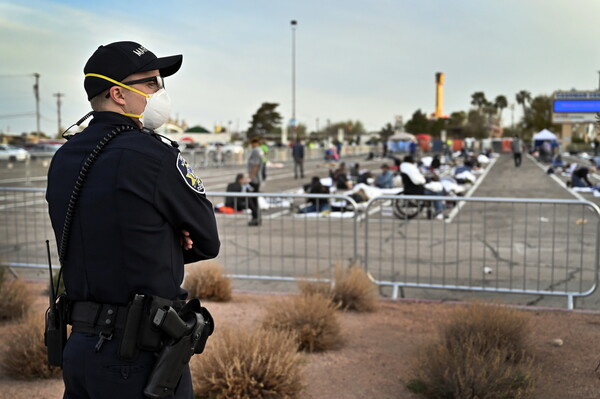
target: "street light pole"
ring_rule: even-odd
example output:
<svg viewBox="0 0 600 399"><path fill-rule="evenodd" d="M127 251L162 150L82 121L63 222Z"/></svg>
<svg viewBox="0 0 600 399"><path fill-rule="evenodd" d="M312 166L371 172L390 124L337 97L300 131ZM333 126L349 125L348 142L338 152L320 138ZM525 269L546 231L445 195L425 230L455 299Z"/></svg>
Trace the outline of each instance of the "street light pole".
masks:
<svg viewBox="0 0 600 399"><path fill-rule="evenodd" d="M295 32L297 24L297 20L291 20L292 36L292 117L291 124L294 128L296 124L295 101Z"/></svg>
<svg viewBox="0 0 600 399"><path fill-rule="evenodd" d="M40 122L39 101L39 82L40 74L38 73L34 73L33 75L35 78L34 93L36 101L36 130L38 138L39 139L41 133L40 130Z"/></svg>

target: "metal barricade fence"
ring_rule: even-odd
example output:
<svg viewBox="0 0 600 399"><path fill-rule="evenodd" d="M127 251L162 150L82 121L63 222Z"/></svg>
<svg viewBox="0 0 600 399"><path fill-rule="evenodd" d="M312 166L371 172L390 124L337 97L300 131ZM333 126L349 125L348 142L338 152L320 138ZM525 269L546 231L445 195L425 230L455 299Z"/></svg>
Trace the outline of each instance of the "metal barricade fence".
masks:
<svg viewBox="0 0 600 399"><path fill-rule="evenodd" d="M235 278L286 281L291 281L301 278L329 278L332 274L332 265L357 259L358 240L357 211L357 203L350 197L343 195L268 193L246 193L212 192L207 194L217 209L224 209L218 206L228 197L234 199L234 205L241 199L257 197L261 208L261 226L247 226L250 219L250 210L232 213L217 213L218 228L221 239L221 250L217 259L223 263L228 274ZM297 213L309 198L330 203L331 209L326 212Z"/></svg>
<svg viewBox="0 0 600 399"><path fill-rule="evenodd" d="M433 196L397 196L385 195L370 201L365 209L364 232L364 265L379 285L392 286L394 299L398 296L398 290L404 287L435 288L451 290L567 296L569 309L573 308L574 297L591 295L595 290L598 282L600 209L592 202L569 200L441 197ZM455 205L446 220L429 220L423 215L403 220L393 216L405 200L418 201L446 200Z"/></svg>
<svg viewBox="0 0 600 399"><path fill-rule="evenodd" d="M248 210L216 213L222 247L217 259L224 267L226 273L234 278L283 281L293 281L299 278L331 278L335 264L361 263L379 285L392 287L392 297L397 298L399 290L406 287L562 296L568 297L568 307L572 308L575 297L589 295L595 291L598 281L600 211L596 205L587 201L416 196L381 196L359 205L350 197L342 195L312 195L306 194L209 192L208 196L218 210L227 196L237 200L248 197L257 197L262 206L262 225L248 226L251 215ZM45 240L50 239L54 266L58 265L54 236L48 216L44 189L28 188L0 188L0 263L12 267L43 269L48 268ZM417 201L448 200L455 204L446 221L428 220L424 211L410 220L396 217L394 204L407 199ZM298 214L298 206L304 204L310 196L333 203L331 212Z"/></svg>
<svg viewBox="0 0 600 399"><path fill-rule="evenodd" d="M218 210L225 197L231 197L235 200L257 198L261 206L262 222L261 226L247 226L250 219L249 210L230 213L215 212L222 246L217 260L224 265L226 273L235 278L267 280L292 281L298 278L316 278L330 275L332 264L357 258L357 242L356 203L352 198L341 195L209 192L207 196ZM0 188L0 263L7 266L35 269L48 269L45 239L50 240L54 267L59 264L56 252L56 243L49 219L44 188ZM308 198L314 198L324 202L331 202L333 206L329 212L305 214L298 214L299 207L305 204Z"/></svg>
<svg viewBox="0 0 600 399"><path fill-rule="evenodd" d="M0 246L0 264L6 265L10 267L48 268L48 261L45 240L48 239L51 243L51 248L56 249L56 243L48 214L47 204L45 200L45 189L35 188L0 188ZM56 255L53 260L53 265L58 265L58 259Z"/></svg>

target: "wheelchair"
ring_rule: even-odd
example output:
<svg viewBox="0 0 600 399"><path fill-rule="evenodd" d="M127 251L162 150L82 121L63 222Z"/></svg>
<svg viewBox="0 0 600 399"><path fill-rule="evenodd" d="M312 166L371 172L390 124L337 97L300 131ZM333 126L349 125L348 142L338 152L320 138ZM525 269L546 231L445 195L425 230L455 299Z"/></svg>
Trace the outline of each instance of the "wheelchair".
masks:
<svg viewBox="0 0 600 399"><path fill-rule="evenodd" d="M425 211L427 219L432 219L434 214L433 202L429 200L403 199L397 199L393 201L393 213L396 218L404 220L412 219L419 215L423 211ZM406 174L402 173L401 176L403 184L404 190L396 195L425 195L423 186L415 185Z"/></svg>

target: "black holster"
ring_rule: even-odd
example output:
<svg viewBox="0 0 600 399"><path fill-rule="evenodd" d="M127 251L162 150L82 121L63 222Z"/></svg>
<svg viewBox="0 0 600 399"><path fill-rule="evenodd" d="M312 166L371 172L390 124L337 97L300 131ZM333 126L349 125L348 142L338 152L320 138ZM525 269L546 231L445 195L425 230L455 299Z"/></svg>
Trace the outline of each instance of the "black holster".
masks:
<svg viewBox="0 0 600 399"><path fill-rule="evenodd" d="M214 323L212 317L206 308L202 307L198 299L191 299L178 313L171 307L159 308L152 322L157 327L161 329L169 338L160 352L157 360L144 391L146 398L159 399L172 395L178 384L184 369L194 353L201 353L204 349L207 340L214 330Z"/></svg>
<svg viewBox="0 0 600 399"><path fill-rule="evenodd" d="M173 301L158 297L142 295L136 295L130 303L128 307L127 314L119 351L120 358L127 361L131 361L135 359L139 350L157 352L163 347L165 334L158 325L153 324L154 317L160 309L174 307L180 310L183 306L183 301Z"/></svg>
<svg viewBox="0 0 600 399"><path fill-rule="evenodd" d="M67 300L65 295L60 295L55 303L53 304L47 309L45 317L45 322L44 343L47 348L48 364L51 366L55 366L62 367L63 350L67 340L66 328L67 324Z"/></svg>

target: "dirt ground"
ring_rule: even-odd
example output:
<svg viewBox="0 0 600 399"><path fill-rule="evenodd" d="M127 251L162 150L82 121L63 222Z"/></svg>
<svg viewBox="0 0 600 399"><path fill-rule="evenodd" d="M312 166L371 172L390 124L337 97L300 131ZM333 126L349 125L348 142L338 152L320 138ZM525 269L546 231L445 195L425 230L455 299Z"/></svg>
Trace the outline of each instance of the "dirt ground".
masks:
<svg viewBox="0 0 600 399"><path fill-rule="evenodd" d="M436 337L439 323L452 308L462 304L445 302L400 300L396 301L381 300L377 312L364 314L338 312L338 316L342 327L344 344L339 350L317 354L307 354L304 369L304 382L307 387L300 397L305 399L328 398L405 398L409 399L422 397L408 391L405 387L411 357L418 347ZM536 398L561 399L567 398L588 399L600 397L600 374L594 371L600 360L600 312L587 312L529 308L525 311L531 315L533 348L541 370L537 386ZM267 303L282 298L282 295L240 293L235 291L233 300L228 303L204 302L215 317L216 335L220 326L252 328L260 323ZM25 399L35 398L54 399L62 398L62 380L17 381L0 374L0 398ZM10 324L0 324L0 346L5 347L6 332ZM45 308L45 298L40 293L36 306L41 313ZM553 345L553 341L559 338L564 342L562 346Z"/></svg>

